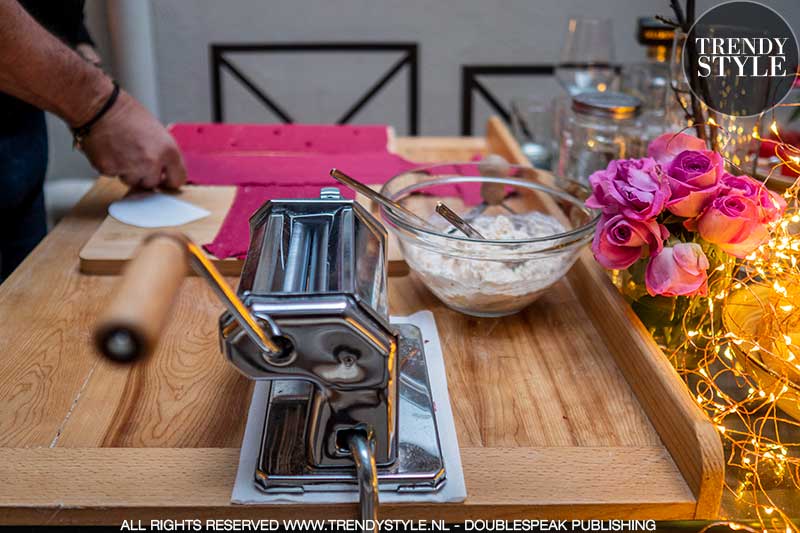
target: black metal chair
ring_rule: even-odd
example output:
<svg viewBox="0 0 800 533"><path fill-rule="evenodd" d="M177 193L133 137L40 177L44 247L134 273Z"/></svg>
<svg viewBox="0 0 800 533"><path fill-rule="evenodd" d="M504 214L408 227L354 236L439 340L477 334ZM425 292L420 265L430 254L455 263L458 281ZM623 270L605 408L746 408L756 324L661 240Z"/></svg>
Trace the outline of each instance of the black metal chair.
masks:
<svg viewBox="0 0 800 533"><path fill-rule="evenodd" d="M417 43L374 42L353 42L331 43L217 43L210 45L212 114L214 122L221 122L225 120L222 75L224 69L258 100L284 123L294 123L292 115L269 95L266 89L257 85L234 61L230 56L239 53L258 54L293 54L326 52L363 53L367 54L401 52L402 56L342 114L336 123L345 125L398 74L408 66L407 107L408 129L409 135L417 135L419 127L419 76L418 47Z"/></svg>
<svg viewBox="0 0 800 533"><path fill-rule="evenodd" d="M491 110L501 116L506 122L510 122L511 113L506 104L502 103L496 94L492 92L479 78L493 77L497 78L508 77L536 77L540 78L549 77L555 78L555 64L508 64L504 65L461 65L461 135L472 135L474 118L475 93L481 96ZM621 72L621 65L608 65L614 68L618 77ZM569 66L582 68L591 66L586 64L563 64Z"/></svg>
<svg viewBox="0 0 800 533"><path fill-rule="evenodd" d="M531 64L521 65L461 65L461 134L465 136L473 135L474 99L475 92L481 96L493 111L502 117L506 122L510 122L510 112L506 104L501 103L497 96L489 90L479 77L501 77L534 76L539 77L554 76L555 65L549 64Z"/></svg>

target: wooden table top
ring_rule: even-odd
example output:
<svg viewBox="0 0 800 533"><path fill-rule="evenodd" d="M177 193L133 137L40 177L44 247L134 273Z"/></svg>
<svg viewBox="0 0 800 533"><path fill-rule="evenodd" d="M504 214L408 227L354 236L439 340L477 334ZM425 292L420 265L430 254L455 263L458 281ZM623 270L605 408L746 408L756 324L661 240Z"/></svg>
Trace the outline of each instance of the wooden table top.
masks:
<svg viewBox="0 0 800 533"><path fill-rule="evenodd" d="M91 347L91 327L118 279L113 276L88 276L79 273L78 253L106 215L108 203L124 195L125 187L116 181L101 177L72 213L59 224L1 287L0 292L0 509L0 523L63 522L106 523L128 518L264 515L263 509L230 505L230 494L252 386L219 354L217 320L221 305L199 278L185 280L157 353L144 364L122 367L99 357ZM520 358L497 361L493 338L514 338L516 328L559 327L566 321L587 320L586 316L556 314L560 302L576 298L568 284L559 285L519 321L473 319L447 310L414 277L390 278L391 314L404 315L423 309L434 310L447 362L447 376L469 496L465 505L397 505L382 510L383 517L463 519L473 517L519 517L545 513L550 518L583 517L669 518L694 515L695 498L620 373L614 367L575 367L563 369L563 387L551 390L532 380L538 375L554 372L559 362ZM396 140L398 152L413 160L465 160L486 149L484 139L420 138ZM607 404L597 401L597 412L588 412L585 395L595 390L580 384L589 374L622 391L618 401ZM330 518L355 515L355 506L315 507L320 515ZM270 507L270 517L287 517L298 511L291 506ZM593 504L600 497L613 504L613 509ZM578 420L591 420L592 428L583 427ZM545 354L549 346L534 346ZM642 483L630 484L631 475Z"/></svg>

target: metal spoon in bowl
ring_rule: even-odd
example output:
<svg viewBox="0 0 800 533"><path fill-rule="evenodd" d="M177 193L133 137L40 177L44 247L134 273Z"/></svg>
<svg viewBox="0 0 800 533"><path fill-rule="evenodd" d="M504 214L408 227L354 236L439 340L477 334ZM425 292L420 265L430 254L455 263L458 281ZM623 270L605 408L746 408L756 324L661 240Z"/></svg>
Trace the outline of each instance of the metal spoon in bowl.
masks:
<svg viewBox="0 0 800 533"><path fill-rule="evenodd" d="M330 172L330 175L339 182L351 189L379 203L388 209L393 211L431 231L438 231L433 226L400 204L390 199L366 185L358 181L337 169L333 168ZM478 231L461 219L458 215L439 201L436 210L441 215L457 229L465 233L468 237L484 239ZM440 206L449 214L445 215L440 212Z"/></svg>
<svg viewBox="0 0 800 533"><path fill-rule="evenodd" d="M463 233L469 238L485 240L485 237L480 232L467 222L441 201L438 201L436 205L435 211L457 229Z"/></svg>
<svg viewBox="0 0 800 533"><path fill-rule="evenodd" d="M412 212L400 204L390 199L366 185L358 181L337 169L333 168L329 174L340 183L382 205L386 208L419 225L430 230L436 230L429 223Z"/></svg>
<svg viewBox="0 0 800 533"><path fill-rule="evenodd" d="M480 187L481 203L475 206L463 216L463 220L468 221L472 221L480 215L491 206L498 206L502 207L511 214L515 213L512 209L505 204L506 195L505 186L501 183L493 183L488 181L481 183ZM494 176L499 177L505 177L509 175L510 171L510 166L507 160L501 156L496 154L488 154L478 165L478 169L481 176L490 177ZM455 232L453 228L446 233L451 234Z"/></svg>

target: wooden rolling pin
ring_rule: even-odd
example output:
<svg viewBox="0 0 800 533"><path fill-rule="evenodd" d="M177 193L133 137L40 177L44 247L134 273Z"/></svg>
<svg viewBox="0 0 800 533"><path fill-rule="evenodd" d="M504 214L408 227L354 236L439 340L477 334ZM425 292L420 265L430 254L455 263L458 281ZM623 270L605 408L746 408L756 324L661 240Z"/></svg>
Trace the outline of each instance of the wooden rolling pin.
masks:
<svg viewBox="0 0 800 533"><path fill-rule="evenodd" d="M121 362L128 362L151 353L156 346L180 286L190 266L207 281L233 317L259 349L267 362L280 366L288 364L286 357L293 349L290 341L283 336L274 324L267 333L249 311L213 264L199 247L183 234L174 232L159 232L148 236L122 274L120 284L112 297L110 304L101 314L95 326L94 340L98 350L110 359Z"/></svg>
<svg viewBox="0 0 800 533"><path fill-rule="evenodd" d="M188 253L184 238L181 234L167 233L157 233L148 237L140 247L135 256L126 267L108 306L101 314L95 326L94 341L98 350L114 361L128 362L151 353L157 344L178 290L188 270Z"/></svg>

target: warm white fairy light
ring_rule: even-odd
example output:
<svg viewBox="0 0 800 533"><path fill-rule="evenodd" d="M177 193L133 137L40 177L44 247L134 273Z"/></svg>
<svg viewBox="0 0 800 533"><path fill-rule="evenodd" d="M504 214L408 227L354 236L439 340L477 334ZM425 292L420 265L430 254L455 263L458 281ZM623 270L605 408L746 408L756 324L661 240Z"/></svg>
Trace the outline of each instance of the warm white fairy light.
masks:
<svg viewBox="0 0 800 533"><path fill-rule="evenodd" d="M770 225L771 235L767 242L745 258L732 265L722 264L709 273L709 296L694 298L687 316L695 319L684 319L685 342L670 355L675 366L692 387L696 402L705 410L726 445L729 467L740 470L736 486L726 486L737 502L751 508L764 527L799 531L783 510L770 499L764 476L787 483L800 491L800 442L782 442L780 427L800 429L800 422L784 414L777 407L795 385L800 389L800 347L796 347L791 332L800 333L800 238L794 225L800 222L800 179L783 193L788 207L782 218ZM751 290L754 285L766 288L772 296L761 304L765 329L752 337L722 328L719 318L729 297L737 291ZM766 357L777 358L798 371L796 376L786 375L769 387L761 384L745 362L749 356L764 361ZM786 165L800 173L800 151L782 142L777 124L773 122L770 128L778 140L774 151L779 162L773 170ZM741 392L727 390L719 384L725 374L732 374ZM765 432L764 427L776 428L772 435ZM695 353L699 357L685 357L686 352ZM756 130L751 137L758 138ZM717 125L711 118L709 124Z"/></svg>

